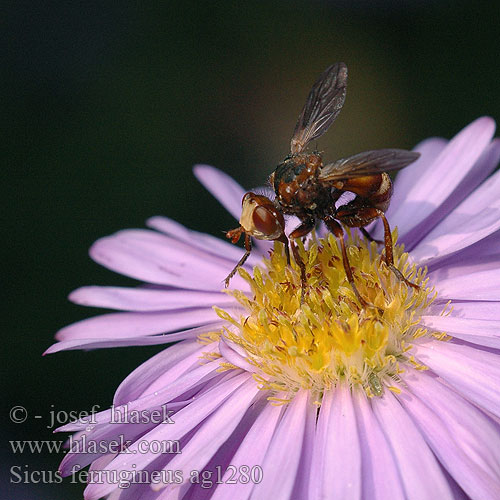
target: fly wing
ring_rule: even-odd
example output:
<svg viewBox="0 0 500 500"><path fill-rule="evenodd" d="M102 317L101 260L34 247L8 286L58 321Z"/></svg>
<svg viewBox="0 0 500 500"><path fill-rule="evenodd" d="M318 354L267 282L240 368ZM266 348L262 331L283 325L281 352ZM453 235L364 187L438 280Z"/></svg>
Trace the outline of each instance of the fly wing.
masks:
<svg viewBox="0 0 500 500"><path fill-rule="evenodd" d="M412 163L419 158L420 153L398 149L382 149L369 151L357 154L348 158L340 159L324 166L318 176L321 181L334 181L376 174L401 169Z"/></svg>
<svg viewBox="0 0 500 500"><path fill-rule="evenodd" d="M304 150L308 143L324 134L336 118L344 104L345 98L347 79L347 66L343 63L335 63L323 72L313 86L296 124L291 143L291 153L298 153Z"/></svg>

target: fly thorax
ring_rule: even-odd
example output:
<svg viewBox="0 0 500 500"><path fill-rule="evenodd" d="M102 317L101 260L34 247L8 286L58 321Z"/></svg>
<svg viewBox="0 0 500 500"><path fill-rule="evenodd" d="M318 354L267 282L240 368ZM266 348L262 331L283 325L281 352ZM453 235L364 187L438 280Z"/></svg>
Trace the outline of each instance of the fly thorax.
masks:
<svg viewBox="0 0 500 500"><path fill-rule="evenodd" d="M302 153L288 157L277 167L273 176L273 182L278 201L283 208L293 210L300 208L307 209L309 205L315 205L314 197L315 199L318 169L321 165L321 157L317 154L306 154Z"/></svg>

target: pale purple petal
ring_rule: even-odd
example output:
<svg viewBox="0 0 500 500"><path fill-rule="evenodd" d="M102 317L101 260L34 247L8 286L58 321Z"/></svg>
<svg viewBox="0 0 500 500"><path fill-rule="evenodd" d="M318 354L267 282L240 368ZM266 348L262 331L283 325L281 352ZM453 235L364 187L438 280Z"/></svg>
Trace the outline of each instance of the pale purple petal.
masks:
<svg viewBox="0 0 500 500"><path fill-rule="evenodd" d="M126 489L127 490L119 489L114 491L105 499L108 500L124 500L125 494L126 493L130 493L130 488ZM142 496L141 496L141 500L147 500ZM145 485L141 485L141 489L143 489ZM133 498L138 499L137 495ZM83 498L86 500L85 497Z"/></svg>
<svg viewBox="0 0 500 500"><path fill-rule="evenodd" d="M152 490L149 483L136 482L130 484L130 486L126 488L118 488L105 498L108 500L156 500L160 498L160 492L156 492ZM156 469L154 463L144 469L150 473Z"/></svg>
<svg viewBox="0 0 500 500"><path fill-rule="evenodd" d="M216 323L210 323L203 326L181 331L182 332L147 336L138 335L133 337L127 336L121 338L117 337L105 338L107 337L98 338L94 337L90 338L78 338L59 341L51 346L43 353L44 355L51 354L65 350L106 348L113 347L138 346L146 346L168 344L183 340L194 340L198 335L215 331L219 331L222 327L223 321Z"/></svg>
<svg viewBox="0 0 500 500"><path fill-rule="evenodd" d="M152 490L156 492L154 493L159 493L158 500L197 500L189 496L187 492L190 488L189 484L184 483L180 485L174 484L162 490Z"/></svg>
<svg viewBox="0 0 500 500"><path fill-rule="evenodd" d="M157 426L160 421L168 421L176 419L177 412L192 402L192 400L180 402L171 402L140 411L141 422L133 421L137 416L139 412L128 409L133 405L116 406L112 408L108 423L93 424L93 418L88 424L84 431L74 435L69 443L70 447L60 466L61 475L65 476L74 471L76 467L82 468L111 449L109 448L95 448L95 443L112 443L115 450L118 443L120 446L126 442L130 443L136 441L152 429ZM209 389L205 388L210 384L206 384L198 394L198 397ZM216 378L221 382L228 378L220 375ZM96 415L96 419L101 417L104 412Z"/></svg>
<svg viewBox="0 0 500 500"><path fill-rule="evenodd" d="M361 451L362 467L362 497L375 500L398 499L405 500L405 495L393 453L374 414L365 392L359 389L353 389L353 399Z"/></svg>
<svg viewBox="0 0 500 500"><path fill-rule="evenodd" d="M183 395L187 392L204 385L211 379L221 375L217 371L220 367L220 362L213 361L194 368L180 377L176 380L171 382L162 389L120 406L113 409L108 409L93 415L93 425L107 424L112 421L113 411L123 411L124 408L130 412L139 412L146 409L156 408L160 408L166 403ZM68 432L80 429L85 429L89 424L85 422L77 421L62 426L54 432Z"/></svg>
<svg viewBox="0 0 500 500"><path fill-rule="evenodd" d="M437 281L432 280L431 283L435 288L441 300L445 299L484 301L500 301L500 268L498 268L492 270L475 272L468 274L462 276L458 275L454 277Z"/></svg>
<svg viewBox="0 0 500 500"><path fill-rule="evenodd" d="M213 308L194 308L174 311L160 312L125 312L105 314L86 319L65 327L57 332L56 337L60 341L78 338L118 338L142 336L161 333L166 333L215 322L219 319Z"/></svg>
<svg viewBox="0 0 500 500"><path fill-rule="evenodd" d="M454 500L470 500L470 498L463 490L442 465L441 468L443 473L446 477L452 491L453 497Z"/></svg>
<svg viewBox="0 0 500 500"><path fill-rule="evenodd" d="M247 381L235 390L201 425L193 437L183 448L181 454L177 454L169 463L168 467L174 470L180 470L185 480L189 480L189 474L191 470L203 470L212 457L231 435L238 425L259 392L258 383L250 377ZM151 486L157 490L164 488L164 483Z"/></svg>
<svg viewBox="0 0 500 500"><path fill-rule="evenodd" d="M500 261L500 255L494 255L495 250L499 248L500 243L497 230L497 232L467 248L452 255L431 263L428 269L428 275L432 283L436 283L451 278L455 278L469 274L487 271L493 271L497 269ZM482 242L491 242L491 253L487 254L487 244Z"/></svg>
<svg viewBox="0 0 500 500"><path fill-rule="evenodd" d="M439 416L429 409L423 403L413 396L405 395L403 399L405 406L411 414L416 423L421 429L433 451L439 460L450 472L460 486L466 491L468 499L477 500L497 500L498 496L497 482L489 476L468 458L461 447L460 443L456 442L446 427L446 423L441 420Z"/></svg>
<svg viewBox="0 0 500 500"><path fill-rule="evenodd" d="M449 335L476 344L491 347L500 348L500 320L489 320L479 319L461 318L453 316L421 316L420 323L424 326L430 328L436 331L444 331Z"/></svg>
<svg viewBox="0 0 500 500"><path fill-rule="evenodd" d="M115 488L109 496L104 497L108 500L111 498L117 498L120 500L156 500L161 498L160 493L152 490L149 482L141 482L148 479L141 475L141 471L127 471L126 479L131 479L135 477L137 482L131 482L129 487L124 481L121 485L115 485ZM165 453L159 456L160 457L146 466L142 470L151 473L158 470L159 467L170 461L174 454ZM178 441L180 450L192 436L193 432L192 431ZM83 495L85 500L94 500L93 493L88 485ZM171 471L170 477L175 479L175 471ZM104 480L97 476L97 481L101 482ZM168 500L172 500L171 496Z"/></svg>
<svg viewBox="0 0 500 500"><path fill-rule="evenodd" d="M234 456L231 460L231 464L238 469L241 466L247 466L251 469L258 467L262 468L262 464L281 415L285 408L283 407L267 404L261 412L255 422L246 435ZM227 471L223 477L223 482L219 484L213 495L212 500L231 500L235 498L235 485L227 482L231 471ZM254 483L250 482L246 484L238 484L238 500L245 500L250 496Z"/></svg>
<svg viewBox="0 0 500 500"><path fill-rule="evenodd" d="M235 491L235 484L238 491L238 498L241 498L240 486L243 486L247 477L249 482L254 482L251 478L258 480L261 475L261 470L252 471L247 463L242 464L243 469L240 469L234 465L234 458L242 442L246 437L266 406L269 406L265 395L262 391L250 406L248 410L231 435L203 468L204 471L208 471L213 479L213 485L203 485L202 481L192 484L183 500L212 500L215 491L223 476L225 470L227 474L227 479L234 495Z"/></svg>
<svg viewBox="0 0 500 500"><path fill-rule="evenodd" d="M201 345L196 342L184 341L174 345L158 353L143 363L129 374L120 384L115 393L113 400L113 404L117 406L151 393L159 389L163 388L166 382L171 383L192 368L196 367L199 363L200 358L207 347L206 345Z"/></svg>
<svg viewBox="0 0 500 500"><path fill-rule="evenodd" d="M344 498L354 500L361 498L361 453L352 398L348 385L342 384L333 389L325 391L319 415L310 472L309 494L310 500L321 499L339 499Z"/></svg>
<svg viewBox="0 0 500 500"><path fill-rule="evenodd" d="M258 371L257 367L249 363L247 357L240 352L244 349L240 348L240 346L222 337L219 346L220 354L222 355L225 361L232 364L237 367L242 369L250 373L254 373Z"/></svg>
<svg viewBox="0 0 500 500"><path fill-rule="evenodd" d="M428 267L429 273L434 281L478 271L493 269L499 265L500 259L500 231L496 231L488 236L465 248L457 252L430 263Z"/></svg>
<svg viewBox="0 0 500 500"><path fill-rule="evenodd" d="M93 463L89 468L89 470L100 470L101 468L106 466L115 458L116 454L111 453L101 457L93 462Z"/></svg>
<svg viewBox="0 0 500 500"><path fill-rule="evenodd" d="M86 286L73 291L69 296L69 300L80 305L128 311L146 312L198 307L210 307L214 305L221 306L228 304L234 304L235 300L228 295L220 292L208 292L191 290L135 288L99 286Z"/></svg>
<svg viewBox="0 0 500 500"><path fill-rule="evenodd" d="M223 256L233 263L238 262L244 253L242 249L228 242L205 233L197 232L186 228L175 221L163 216L156 216L147 220L146 224L150 227L162 232L170 235L181 241L185 242L195 247L218 256ZM261 256L257 248L251 255L247 261L247 266L253 266L261 264ZM241 212L241 205L239 209Z"/></svg>
<svg viewBox="0 0 500 500"><path fill-rule="evenodd" d="M289 500L294 484L300 461L308 404L308 391L299 390L294 396L292 401L286 407L285 412L277 428L263 462L262 469L264 473L262 482L254 486L251 498L257 500L267 498L275 500Z"/></svg>
<svg viewBox="0 0 500 500"><path fill-rule="evenodd" d="M422 265L433 259L440 258L469 246L497 231L500 227L500 198L498 194L500 190L500 172L498 172L489 178L465 200L450 214L441 221L428 235L424 237L412 251L412 257Z"/></svg>
<svg viewBox="0 0 500 500"><path fill-rule="evenodd" d="M475 319L479 319L498 320L500 317L500 302L486 301L453 301L453 309L450 314L455 317Z"/></svg>
<svg viewBox="0 0 500 500"><path fill-rule="evenodd" d="M497 416L500 416L500 399L498 395L498 389L500 385L500 366L498 355L468 346L433 340L425 343L414 344L411 353L421 362L449 383L467 398L490 411Z"/></svg>
<svg viewBox="0 0 500 500"><path fill-rule="evenodd" d="M90 248L90 255L98 263L114 271L136 279L151 283L203 290L223 290L223 281L231 269L231 264L227 259L213 255L167 236L150 230L124 230L99 240ZM234 276L234 283L246 283L238 276Z"/></svg>
<svg viewBox="0 0 500 500"><path fill-rule="evenodd" d="M453 138L432 163L432 167L426 168L426 175L418 176L418 180L406 194L404 203L396 207L390 218L391 224L398 227L400 236L404 235L423 220L448 198L478 159L491 140L495 129L495 122L490 117L483 117L474 121Z"/></svg>
<svg viewBox="0 0 500 500"><path fill-rule="evenodd" d="M185 339L194 339L201 334L219 330L224 323L216 314L213 309L201 308L197 309L165 312L133 313L115 313L97 316L83 320L63 328L56 334L56 338L59 342L50 347L44 354L52 353L67 349L104 347L126 345L153 345L174 342ZM177 333L170 333L179 330Z"/></svg>
<svg viewBox="0 0 500 500"><path fill-rule="evenodd" d="M104 425L96 427L79 439L73 438L71 442L71 446L60 465L59 469L61 476L66 476L85 467L96 460L100 458L103 453L110 449L116 449L120 446L136 441L153 428L155 427L154 419L162 418L162 409L156 409L148 415L153 415L150 423L130 423L131 419L136 417L133 415L129 417L125 416L121 417L118 411L115 420L108 425ZM188 404L187 402L183 404L172 403L163 413L165 420L170 419L175 419L175 412ZM142 413L141 418L145 420L148 414L146 412ZM118 423L118 421L128 419L129 421L124 423Z"/></svg>
<svg viewBox="0 0 500 500"><path fill-rule="evenodd" d="M149 430L154 427L154 424L136 424L132 425L128 423L122 424L114 423L111 425L101 426L88 432L84 432L77 440L74 435L71 439L71 447L67 452L59 467L59 473L64 477L84 468L90 464L95 465L95 462L104 458L108 459L103 467L117 455L102 455L108 450L113 449L117 444L135 440ZM96 448L95 443L102 443L102 449Z"/></svg>
<svg viewBox="0 0 500 500"><path fill-rule="evenodd" d="M308 406L308 407L305 419L306 419L302 446L302 450L295 483L291 494L291 498L297 498L304 499L308 498L308 493L310 485L310 473L314 449L315 433L318 409L316 405L312 404Z"/></svg>
<svg viewBox="0 0 500 500"><path fill-rule="evenodd" d="M159 456L153 453L141 453L141 442L151 442L155 440L177 440L181 438L194 428L209 415L218 408L221 403L250 378L246 373L231 378L197 398L189 405L178 411L174 424L165 423L159 425L130 446L127 453L118 455L104 470L115 470L119 473L122 471L141 470ZM88 486L86 493L89 500L96 500L109 493L117 487L113 484L94 484Z"/></svg>
<svg viewBox="0 0 500 500"><path fill-rule="evenodd" d="M390 391L386 391L382 398L372 398L371 402L373 410L392 449L405 491L405 498L409 500L437 499L444 500L454 500L449 484L444 475L438 462L419 431L406 412Z"/></svg>
<svg viewBox="0 0 500 500"><path fill-rule="evenodd" d="M120 500L120 498L123 498L124 490L115 490L105 499L108 500Z"/></svg>
<svg viewBox="0 0 500 500"><path fill-rule="evenodd" d="M404 381L411 392L404 388L398 398L420 429L429 445L438 459L464 491L474 500L497 500L500 482L499 469L500 437L492 422L474 406L426 373L412 370L405 373Z"/></svg>
<svg viewBox="0 0 500 500"><path fill-rule="evenodd" d="M472 168L457 187L446 200L441 203L438 208L434 211L418 225L404 235L405 249L412 250L419 241L437 225L477 188L495 168L498 164L500 157L500 140L496 139L491 142Z"/></svg>
<svg viewBox="0 0 500 500"><path fill-rule="evenodd" d="M449 141L442 138L435 137L426 139L417 145L413 150L420 153L421 156L414 162L399 172L396 177L394 184L394 193L391 199L391 205L386 213L390 221L395 215L401 205L411 200L411 193L415 186L416 182L432 168L435 159L447 145Z"/></svg>
<svg viewBox="0 0 500 500"><path fill-rule="evenodd" d="M196 165L193 170L196 177L204 186L226 209L229 213L239 220L241 213L242 199L245 191L233 178L221 171L213 167L206 165Z"/></svg>

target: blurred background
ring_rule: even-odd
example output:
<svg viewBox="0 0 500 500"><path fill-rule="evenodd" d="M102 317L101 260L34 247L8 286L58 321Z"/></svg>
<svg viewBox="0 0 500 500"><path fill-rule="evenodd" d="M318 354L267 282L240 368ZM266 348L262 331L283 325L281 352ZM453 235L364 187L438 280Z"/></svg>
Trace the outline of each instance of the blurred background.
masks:
<svg viewBox="0 0 500 500"><path fill-rule="evenodd" d="M53 440L49 419L50 411L84 411L95 405L109 407L114 391L125 376L162 347L143 347L61 353L42 358L41 354L53 341L54 333L63 326L99 312L67 303L66 294L80 285L133 283L91 262L86 251L97 238L127 227L141 227L148 216L165 214L194 229L223 237L222 231L234 227L235 222L192 176L192 164L209 163L232 175L247 189L261 184L288 152L291 133L310 87L319 74L332 62L345 61L350 71L346 105L331 130L317 143L330 160L369 149L388 147L409 148L428 136L451 137L476 117L486 114L500 120L499 3L383 0L348 1L192 2L183 0L142 5L138 2L13 2L4 12L0 39L6 51L2 72L3 240L7 250L3 261L5 302L3 387L2 469L7 481L6 499L79 499L84 486L30 474L35 471L55 471L63 455L52 453L13 454L7 440L32 439ZM16 425L9 421L8 410L20 404L30 412L27 422ZM12 465L22 477L20 484L10 484Z"/></svg>

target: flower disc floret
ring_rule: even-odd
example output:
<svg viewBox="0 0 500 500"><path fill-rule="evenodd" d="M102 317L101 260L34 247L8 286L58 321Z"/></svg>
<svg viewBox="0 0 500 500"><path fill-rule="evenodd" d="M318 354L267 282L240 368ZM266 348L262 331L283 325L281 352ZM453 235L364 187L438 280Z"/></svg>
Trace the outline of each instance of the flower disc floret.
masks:
<svg viewBox="0 0 500 500"><path fill-rule="evenodd" d="M421 287L415 290L395 275L386 265L374 242L369 243L355 235L348 235L348 252L356 284L360 292L374 307L362 307L357 300L346 276L338 246L332 234L324 238L313 237L306 248L299 242L299 250L307 270L307 286L302 297L300 270L296 264L287 265L283 244L276 243L268 258L264 259L264 268L255 267L252 276L243 269L239 272L252 288L250 296L238 290L229 291L247 312L237 317L217 308L220 316L232 324L224 329L225 338L245 349L248 361L257 368L256 375L263 389L295 393L301 388L313 391L318 402L324 391L345 380L351 385L360 384L369 396L381 396L385 386L392 390L391 379L398 381L405 362L420 368L425 368L414 361L410 353L412 340L431 333L417 324L435 297L433 290L427 286L426 271L409 262L402 246L395 245L395 264L408 278Z"/></svg>

